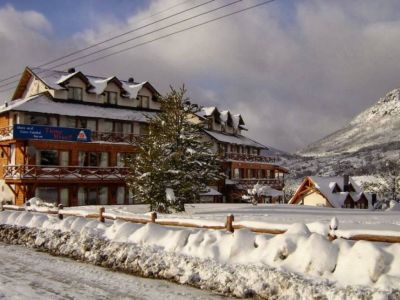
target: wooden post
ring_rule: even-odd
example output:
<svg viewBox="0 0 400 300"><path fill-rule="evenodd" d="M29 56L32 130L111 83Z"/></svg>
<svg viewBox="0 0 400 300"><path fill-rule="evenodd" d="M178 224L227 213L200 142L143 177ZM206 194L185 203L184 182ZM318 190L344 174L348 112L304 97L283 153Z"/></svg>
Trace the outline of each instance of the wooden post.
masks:
<svg viewBox="0 0 400 300"><path fill-rule="evenodd" d="M225 228L226 226L226 230L233 233L234 232L233 223L234 219L234 215L231 214L227 216L226 223Z"/></svg>
<svg viewBox="0 0 400 300"><path fill-rule="evenodd" d="M58 206L58 218L61 220L63 220L63 214L59 212L61 211L59 210L63 210L63 206L64 205L60 204Z"/></svg>
<svg viewBox="0 0 400 300"><path fill-rule="evenodd" d="M328 235L329 240L332 241L336 239L337 239L336 233L334 232L338 229L339 223L339 222L336 217L333 217L330 222L330 223L329 227L330 231Z"/></svg>
<svg viewBox="0 0 400 300"><path fill-rule="evenodd" d="M151 223L155 223L157 218L157 213L155 212L151 212Z"/></svg>
<svg viewBox="0 0 400 300"><path fill-rule="evenodd" d="M104 207L100 207L99 210L99 221L104 223L105 221L105 217L104 219L103 213L105 212L105 208Z"/></svg>

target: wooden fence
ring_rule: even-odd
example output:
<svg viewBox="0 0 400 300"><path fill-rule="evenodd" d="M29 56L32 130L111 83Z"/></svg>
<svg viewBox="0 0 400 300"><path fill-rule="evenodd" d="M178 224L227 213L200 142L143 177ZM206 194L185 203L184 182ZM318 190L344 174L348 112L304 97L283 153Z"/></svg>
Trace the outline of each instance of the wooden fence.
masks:
<svg viewBox="0 0 400 300"><path fill-rule="evenodd" d="M186 222L157 219L157 212L152 212L149 218L140 218L129 216L120 216L112 214L106 212L104 207L99 207L98 212L96 213L80 213L72 211L64 210L61 204L56 208L51 209L35 210L29 207L23 207L12 205L0 205L0 211L6 210L23 211L56 215L61 221L66 216L72 216L96 219L103 223L106 219L113 220L119 220L127 222L142 224L153 223L165 226L172 226L188 228L193 228L217 230L225 230L233 233L235 230L245 228L255 233L268 234L282 234L286 232L286 230L270 228L260 228L234 224L234 216L231 214L226 217L225 226L208 225L192 223L188 220ZM330 230L329 237L330 241L340 238L356 241L362 240L366 241L392 243L400 243L400 236L395 236L363 234L354 235L346 237L336 236L337 227L334 231Z"/></svg>

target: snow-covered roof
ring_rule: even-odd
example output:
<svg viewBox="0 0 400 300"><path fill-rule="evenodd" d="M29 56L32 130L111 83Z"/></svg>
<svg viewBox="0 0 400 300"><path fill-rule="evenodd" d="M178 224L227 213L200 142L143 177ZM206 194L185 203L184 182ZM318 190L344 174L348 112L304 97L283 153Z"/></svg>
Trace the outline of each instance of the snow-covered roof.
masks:
<svg viewBox="0 0 400 300"><path fill-rule="evenodd" d="M209 107L202 107L200 111L196 113L196 115L202 118L210 117L211 116L216 112L218 115L218 121L227 124L231 125L235 128L247 129L244 126L245 124L241 115L239 114L232 115L230 111L229 110L219 111L217 107L213 106Z"/></svg>
<svg viewBox="0 0 400 300"><path fill-rule="evenodd" d="M121 80L114 76L108 78L102 77L83 74L82 72L78 71L70 73L71 72L63 71L51 70L39 68L32 68L30 69L26 69L30 72L40 80L51 89L56 90L61 90L65 89L64 84L70 79L76 76L78 76L83 79L88 85L88 91L94 93L99 94L103 93L107 86L110 81L115 81L126 94L129 98L133 99L137 97L138 91L144 86L149 87L154 93L159 94L150 83L146 81L141 83L135 82L136 83Z"/></svg>
<svg viewBox="0 0 400 300"><path fill-rule="evenodd" d="M230 113L228 110L223 110L225 111L221 111L220 114L220 119L223 123L227 123L228 119L229 119Z"/></svg>
<svg viewBox="0 0 400 300"><path fill-rule="evenodd" d="M210 187L207 187L207 191L203 192L198 195L202 196L222 196L222 194L216 190Z"/></svg>
<svg viewBox="0 0 400 300"><path fill-rule="evenodd" d="M344 177L338 176L334 177L310 176L309 179L313 182L315 187L327 200L333 207L338 208L343 207L345 200L349 197L356 202L364 195L367 199L369 203L370 201L369 197L363 192L360 186L358 186L350 176L349 180L349 184L353 187L354 191L346 192L344 190ZM295 203L297 199L296 196L297 193L301 187L300 186L295 195L289 202L291 204ZM335 189L337 186L340 190Z"/></svg>
<svg viewBox="0 0 400 300"><path fill-rule="evenodd" d="M224 134L226 133L217 132L208 130L204 130L206 133L214 139L220 142L232 144L243 145L248 146L265 149L267 147L242 135Z"/></svg>
<svg viewBox="0 0 400 300"><path fill-rule="evenodd" d="M210 116L218 109L215 107L202 107L200 111L199 110L199 115L206 117L206 116Z"/></svg>
<svg viewBox="0 0 400 300"><path fill-rule="evenodd" d="M7 104L0 107L0 113L13 110L19 111L54 114L60 114L68 116L74 116L109 119L127 121L147 122L146 116L153 116L156 112L150 112L142 111L126 108L116 108L104 107L82 103L77 103L59 102L51 100L46 94L40 94L35 96L19 100L14 100Z"/></svg>

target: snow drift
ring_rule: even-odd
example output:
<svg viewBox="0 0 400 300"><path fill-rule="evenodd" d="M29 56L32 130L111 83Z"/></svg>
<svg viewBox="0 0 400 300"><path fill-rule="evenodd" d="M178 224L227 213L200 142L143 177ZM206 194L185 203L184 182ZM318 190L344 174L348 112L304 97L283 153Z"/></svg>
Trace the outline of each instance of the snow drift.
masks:
<svg viewBox="0 0 400 300"><path fill-rule="evenodd" d="M354 298L378 296L387 296L400 299L400 245L395 244L390 246L365 242L352 243L344 240L328 241L325 236L311 232L305 224L293 224L286 233L272 237L253 233L246 229L238 230L232 234L228 232L197 229L170 228L151 223L144 225L133 224L120 221L101 223L97 221L76 217L70 217L60 220L56 217L37 213L4 211L0 213L0 240L15 244L22 244L45 250L58 255L62 255L116 269L157 278L163 278L240 297L257 296L264 298L275 297L295 299L300 297Z"/></svg>

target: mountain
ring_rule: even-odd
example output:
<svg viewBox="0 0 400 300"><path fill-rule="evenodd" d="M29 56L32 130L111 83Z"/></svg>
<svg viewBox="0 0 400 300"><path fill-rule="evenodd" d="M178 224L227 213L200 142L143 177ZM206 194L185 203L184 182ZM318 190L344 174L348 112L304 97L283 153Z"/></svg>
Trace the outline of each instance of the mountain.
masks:
<svg viewBox="0 0 400 300"><path fill-rule="evenodd" d="M290 170L288 183L294 186L303 178L310 175L329 176L341 176L345 174L353 176L360 176L362 183L367 190L377 192L387 198L391 191L394 175L400 176L400 89L395 89L388 93L375 104L358 115L347 125L341 129L308 146L294 155L290 156L282 156L279 163Z"/></svg>
<svg viewBox="0 0 400 300"><path fill-rule="evenodd" d="M382 98L375 104L354 118L348 125L341 129L308 146L304 149L298 152L299 155L304 156L322 157L348 153L354 153L365 148L373 148L378 147L383 148L393 143L398 144L400 141L400 89L395 89Z"/></svg>

